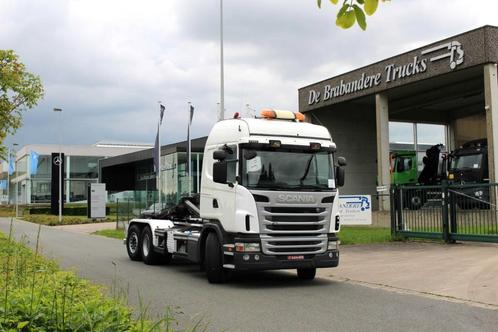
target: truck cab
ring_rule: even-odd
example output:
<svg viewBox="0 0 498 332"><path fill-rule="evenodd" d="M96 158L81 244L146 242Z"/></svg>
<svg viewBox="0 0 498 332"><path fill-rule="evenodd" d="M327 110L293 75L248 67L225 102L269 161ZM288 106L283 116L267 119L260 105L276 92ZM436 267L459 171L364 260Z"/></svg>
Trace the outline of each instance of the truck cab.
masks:
<svg viewBox="0 0 498 332"><path fill-rule="evenodd" d="M396 185L401 185L416 184L418 176L417 163L417 157L415 151L395 151L391 152L390 157L391 180L391 184Z"/></svg>
<svg viewBox="0 0 498 332"><path fill-rule="evenodd" d="M189 218L182 220L165 220L163 224L156 220L152 250L161 254L184 257L205 267L208 280L216 283L226 281L228 271L282 269L297 269L300 279L313 279L317 267L334 267L338 265L339 255L337 234L340 230L338 187L343 186L345 159L336 156L336 146L326 128L300 121L294 113L286 111L266 110L262 118L246 119L235 118L216 123L209 134L205 147L201 180L200 202L197 218ZM131 220L130 224L143 224L143 222Z"/></svg>

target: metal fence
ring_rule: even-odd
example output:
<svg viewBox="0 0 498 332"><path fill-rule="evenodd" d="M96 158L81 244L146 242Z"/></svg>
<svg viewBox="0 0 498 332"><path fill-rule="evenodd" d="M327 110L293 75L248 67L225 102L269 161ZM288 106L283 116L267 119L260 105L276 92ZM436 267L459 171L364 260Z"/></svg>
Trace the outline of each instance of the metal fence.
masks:
<svg viewBox="0 0 498 332"><path fill-rule="evenodd" d="M498 218L497 197L498 184L449 184L444 181L441 185L433 186L399 186L391 188L391 226L393 234L405 237L414 237L438 239L442 239L450 243L459 240L494 242L498 242Z"/></svg>
<svg viewBox="0 0 498 332"><path fill-rule="evenodd" d="M131 192L121 193L121 197L113 198L111 204L115 205L116 217L116 221L128 221L134 218L140 217L144 213L154 214L163 210L171 205L164 201L159 203L157 191L151 191L146 193L137 191L133 192Z"/></svg>

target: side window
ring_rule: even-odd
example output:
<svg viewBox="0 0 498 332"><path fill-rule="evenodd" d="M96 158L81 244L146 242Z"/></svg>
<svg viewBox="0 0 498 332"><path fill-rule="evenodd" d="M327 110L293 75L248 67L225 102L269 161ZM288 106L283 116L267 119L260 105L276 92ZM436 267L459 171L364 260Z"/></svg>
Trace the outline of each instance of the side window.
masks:
<svg viewBox="0 0 498 332"><path fill-rule="evenodd" d="M404 171L408 171L412 169L412 159L410 158L404 158Z"/></svg>
<svg viewBox="0 0 498 332"><path fill-rule="evenodd" d="M230 148L227 152L227 182L234 183L236 182L237 160L238 159L237 146L235 145L231 145L227 146Z"/></svg>

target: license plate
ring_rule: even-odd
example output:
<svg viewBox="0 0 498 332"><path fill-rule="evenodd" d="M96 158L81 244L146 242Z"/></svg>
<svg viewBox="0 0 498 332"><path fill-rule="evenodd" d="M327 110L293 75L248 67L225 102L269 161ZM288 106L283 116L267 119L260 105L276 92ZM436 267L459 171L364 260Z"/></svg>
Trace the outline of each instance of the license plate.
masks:
<svg viewBox="0 0 498 332"><path fill-rule="evenodd" d="M290 260L303 260L304 258L304 256L302 255L291 255L287 256L287 259Z"/></svg>

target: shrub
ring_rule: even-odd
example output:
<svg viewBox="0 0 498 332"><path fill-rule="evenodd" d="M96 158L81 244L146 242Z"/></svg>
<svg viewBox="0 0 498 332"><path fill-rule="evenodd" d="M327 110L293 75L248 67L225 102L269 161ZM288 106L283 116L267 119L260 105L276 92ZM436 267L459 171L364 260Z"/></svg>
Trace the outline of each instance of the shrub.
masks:
<svg viewBox="0 0 498 332"><path fill-rule="evenodd" d="M0 232L0 261L2 266L0 284L0 331L173 331L174 320L170 313L169 309L163 318L155 322L147 321L146 310L139 314L137 318L133 318L132 310L124 304L125 296L105 297L102 288L77 277L74 272L60 271L55 262L42 258L38 253L38 239L36 244L37 250L33 252L20 243L16 243L11 240L11 235L7 238ZM192 330L199 328L198 322Z"/></svg>

